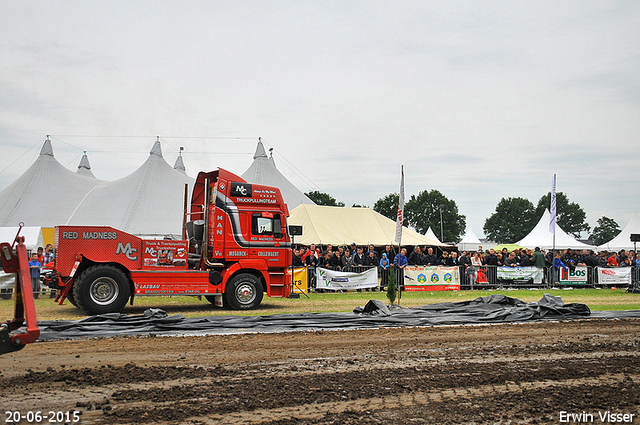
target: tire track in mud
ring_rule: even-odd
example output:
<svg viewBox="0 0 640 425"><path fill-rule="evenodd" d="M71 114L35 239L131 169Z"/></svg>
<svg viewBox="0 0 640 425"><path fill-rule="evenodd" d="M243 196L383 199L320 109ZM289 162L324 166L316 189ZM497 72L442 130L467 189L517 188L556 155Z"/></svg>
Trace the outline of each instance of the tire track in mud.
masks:
<svg viewBox="0 0 640 425"><path fill-rule="evenodd" d="M190 418L211 415L222 416L243 412L323 405L329 403L354 403L358 400L365 400L363 409L375 409L369 406L370 400L404 396L429 398L423 395L435 393L449 401L492 389L485 396L501 393L497 388L504 387L505 391L512 387L522 389L522 385L543 382L575 388L574 382L599 376L601 381L606 381L608 376L636 376L640 355L609 356L604 363L599 359L576 359L520 361L516 362L496 362L488 364L458 364L419 368L411 367L292 376L263 376L189 384L182 384L167 388L129 389L114 391L111 395L112 409L106 412L105 423L133 422L137 423L171 421L182 422Z"/></svg>

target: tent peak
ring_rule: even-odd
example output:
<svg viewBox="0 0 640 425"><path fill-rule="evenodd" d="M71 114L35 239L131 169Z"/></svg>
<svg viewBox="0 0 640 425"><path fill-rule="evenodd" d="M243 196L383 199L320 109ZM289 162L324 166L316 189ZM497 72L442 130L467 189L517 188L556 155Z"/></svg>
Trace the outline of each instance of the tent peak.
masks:
<svg viewBox="0 0 640 425"><path fill-rule="evenodd" d="M259 139L257 146L253 159L262 158L268 158L268 157L264 148L263 143Z"/></svg>
<svg viewBox="0 0 640 425"><path fill-rule="evenodd" d="M158 156L162 158L162 151L161 147L160 142L159 140L156 140L150 152L150 155L153 155Z"/></svg>
<svg viewBox="0 0 640 425"><path fill-rule="evenodd" d="M49 138L49 136L47 136L47 138L44 143L42 147L40 152L40 156L51 156L53 157L54 155L51 142Z"/></svg>

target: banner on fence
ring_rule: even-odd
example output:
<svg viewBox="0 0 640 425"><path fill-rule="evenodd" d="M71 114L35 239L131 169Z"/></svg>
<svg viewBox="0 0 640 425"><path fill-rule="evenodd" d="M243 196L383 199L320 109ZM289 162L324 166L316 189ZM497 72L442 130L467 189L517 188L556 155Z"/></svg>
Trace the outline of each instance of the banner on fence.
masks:
<svg viewBox="0 0 640 425"><path fill-rule="evenodd" d="M505 280L522 282L526 282L532 279L535 284L541 284L544 276L544 269L536 267L497 267L497 280Z"/></svg>
<svg viewBox="0 0 640 425"><path fill-rule="evenodd" d="M308 293L308 275L306 267L297 267L293 269L293 282L291 277L291 269L287 269L287 275L288 281L293 283L292 287L291 292L294 293Z"/></svg>
<svg viewBox="0 0 640 425"><path fill-rule="evenodd" d="M560 285L588 285L588 275L586 266L576 266L573 270L569 269L567 270L561 269L559 281Z"/></svg>
<svg viewBox="0 0 640 425"><path fill-rule="evenodd" d="M429 266L406 266L404 269L404 281L405 291L426 291L449 290L460 290L460 286L459 267Z"/></svg>
<svg viewBox="0 0 640 425"><path fill-rule="evenodd" d="M632 276L631 271L631 267L623 267L619 268L598 268L598 283L601 285L630 285Z"/></svg>
<svg viewBox="0 0 640 425"><path fill-rule="evenodd" d="M340 290L348 290L370 288L376 288L378 285L378 271L377 267L373 267L360 273L336 271L318 267L316 270L317 283L315 287L319 289Z"/></svg>

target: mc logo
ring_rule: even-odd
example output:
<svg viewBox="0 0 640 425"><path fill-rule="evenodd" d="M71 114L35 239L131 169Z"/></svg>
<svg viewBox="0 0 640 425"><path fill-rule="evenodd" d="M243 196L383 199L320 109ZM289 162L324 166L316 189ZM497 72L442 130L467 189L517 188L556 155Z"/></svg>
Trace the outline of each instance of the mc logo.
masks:
<svg viewBox="0 0 640 425"><path fill-rule="evenodd" d="M136 261L138 257L135 254L137 253L137 249L133 248L130 242L125 245L122 244L124 243L119 243L117 247L116 254L124 254L128 259L132 261Z"/></svg>

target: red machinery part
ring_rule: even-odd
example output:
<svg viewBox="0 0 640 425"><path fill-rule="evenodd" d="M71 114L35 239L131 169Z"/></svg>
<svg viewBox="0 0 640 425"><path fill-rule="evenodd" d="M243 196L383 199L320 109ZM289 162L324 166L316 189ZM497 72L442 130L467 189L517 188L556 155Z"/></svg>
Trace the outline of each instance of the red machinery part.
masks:
<svg viewBox="0 0 640 425"><path fill-rule="evenodd" d="M35 342L40 335L40 331L37 325L34 300L31 284L28 255L24 241L24 237L19 236L19 230L13 245L5 242L0 243L0 257L3 268L6 273L16 273L16 283L14 293L14 318L0 324L0 354L8 353L22 349L26 344ZM19 333L11 333L24 325L26 320L26 331Z"/></svg>

